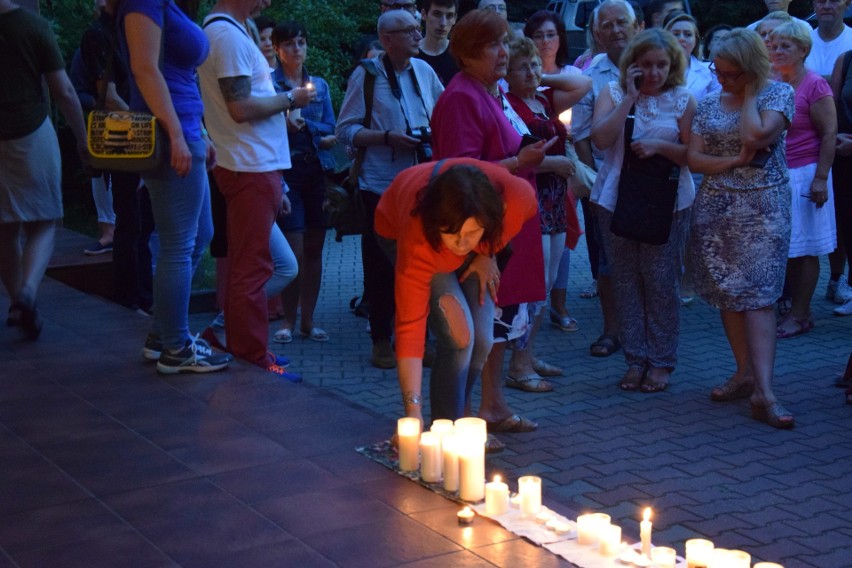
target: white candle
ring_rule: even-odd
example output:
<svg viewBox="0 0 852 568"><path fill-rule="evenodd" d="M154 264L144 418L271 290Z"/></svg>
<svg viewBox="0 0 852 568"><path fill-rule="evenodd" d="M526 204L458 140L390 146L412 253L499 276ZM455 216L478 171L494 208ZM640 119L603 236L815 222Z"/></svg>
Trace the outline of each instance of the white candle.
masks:
<svg viewBox="0 0 852 568"><path fill-rule="evenodd" d="M553 531L558 535L562 535L567 533L571 531L571 526L569 523L562 521L558 521L554 522L552 521L548 523Z"/></svg>
<svg viewBox="0 0 852 568"><path fill-rule="evenodd" d="M537 476L523 476L518 479L519 487L519 493L521 497L521 512L527 516L534 516L538 514L541 508L541 478Z"/></svg>
<svg viewBox="0 0 852 568"><path fill-rule="evenodd" d="M458 419L454 422L454 429L455 433L463 437L466 436L472 436L476 438L481 439L481 443L484 445L487 439L487 424L485 420L475 417L466 417Z"/></svg>
<svg viewBox="0 0 852 568"><path fill-rule="evenodd" d="M640 524L640 537L642 554L650 559L652 524L650 520L651 514L651 508L645 508L643 514L643 519Z"/></svg>
<svg viewBox="0 0 852 568"><path fill-rule="evenodd" d="M514 509L519 509L520 507L521 502L521 498L520 494L516 494L510 498L510 507Z"/></svg>
<svg viewBox="0 0 852 568"><path fill-rule="evenodd" d="M770 562L761 562L754 564L754 568L785 568L781 565L776 563Z"/></svg>
<svg viewBox="0 0 852 568"><path fill-rule="evenodd" d="M438 419L433 421L429 431L436 433L441 439L448 434L453 432L454 428L453 421L446 419Z"/></svg>
<svg viewBox="0 0 852 568"><path fill-rule="evenodd" d="M731 550L729 555L730 561L729 568L751 568L751 558L750 554L740 550Z"/></svg>
<svg viewBox="0 0 852 568"><path fill-rule="evenodd" d="M655 568L676 568L676 553L675 549L667 547L657 547L652 548L650 558Z"/></svg>
<svg viewBox="0 0 852 568"><path fill-rule="evenodd" d="M537 514L536 513L535 519L536 523L546 525L553 518L553 514L549 511L544 508Z"/></svg>
<svg viewBox="0 0 852 568"><path fill-rule="evenodd" d="M459 473L458 450L458 439L455 434L449 433L443 437L442 442L443 465L442 470L444 480L443 486L446 491L454 492L459 490Z"/></svg>
<svg viewBox="0 0 852 568"><path fill-rule="evenodd" d="M721 548L714 548L709 568L731 568L730 550Z"/></svg>
<svg viewBox="0 0 852 568"><path fill-rule="evenodd" d="M459 476L459 496L463 501L477 502L482 500L485 496L485 460L484 441L479 436L463 435L458 450Z"/></svg>
<svg viewBox="0 0 852 568"><path fill-rule="evenodd" d="M442 461L440 441L438 436L432 432L424 432L420 437L420 449L422 461L421 468L421 479L428 483L438 483L441 479Z"/></svg>
<svg viewBox="0 0 852 568"><path fill-rule="evenodd" d="M421 424L419 419L411 417L406 417L398 419L398 427L397 431L398 439L399 465L400 470L405 471L416 471L419 466L419 443Z"/></svg>
<svg viewBox="0 0 852 568"><path fill-rule="evenodd" d="M508 510L509 506L509 490L507 484L502 482L500 476L495 476L493 481L485 485L485 503L487 515L493 517L505 514Z"/></svg>
<svg viewBox="0 0 852 568"><path fill-rule="evenodd" d="M474 518L474 512L467 506L457 513L458 523L461 525L472 525Z"/></svg>
<svg viewBox="0 0 852 568"><path fill-rule="evenodd" d="M606 524L599 532L599 552L605 556L612 557L616 556L620 553L621 543L621 535L622 531L620 526L610 524Z"/></svg>
<svg viewBox="0 0 852 568"><path fill-rule="evenodd" d="M609 515L602 513L593 513L589 514L581 515L577 518L578 544L583 545L597 546L606 527L610 525L611 519Z"/></svg>
<svg viewBox="0 0 852 568"><path fill-rule="evenodd" d="M714 545L711 541L704 539L691 539L686 541L685 545L687 566L689 568L708 568L712 560Z"/></svg>

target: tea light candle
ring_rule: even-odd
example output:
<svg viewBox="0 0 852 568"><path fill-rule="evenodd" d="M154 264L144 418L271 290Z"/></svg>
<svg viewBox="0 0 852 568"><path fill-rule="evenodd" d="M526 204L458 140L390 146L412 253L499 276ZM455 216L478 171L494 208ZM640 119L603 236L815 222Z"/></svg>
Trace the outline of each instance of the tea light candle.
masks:
<svg viewBox="0 0 852 568"><path fill-rule="evenodd" d="M400 470L405 471L416 471L419 466L419 441L421 429L421 424L419 419L411 417L407 417L398 419L398 427L397 431L398 439L399 465Z"/></svg>
<svg viewBox="0 0 852 568"><path fill-rule="evenodd" d="M519 487L519 493L521 497L521 511L524 515L531 516L535 516L541 510L541 478L537 476L523 476L518 479Z"/></svg>
<svg viewBox="0 0 852 568"><path fill-rule="evenodd" d="M685 542L687 568L709 568L713 554L714 546L713 542L703 539L690 539Z"/></svg>
<svg viewBox="0 0 852 568"><path fill-rule="evenodd" d="M637 555L635 559L632 563L635 568L651 568L652 564L650 559L642 555Z"/></svg>
<svg viewBox="0 0 852 568"><path fill-rule="evenodd" d="M553 515L549 510L543 509L535 516L535 520L538 524L542 524L546 525L553 519Z"/></svg>
<svg viewBox="0 0 852 568"><path fill-rule="evenodd" d="M622 531L620 526L608 524L603 526L599 532L599 551L602 555L610 557L616 556L620 553L621 545L621 535Z"/></svg>
<svg viewBox="0 0 852 568"><path fill-rule="evenodd" d="M753 568L785 568L781 565L776 563L770 562L760 562L755 564L754 564Z"/></svg>
<svg viewBox="0 0 852 568"><path fill-rule="evenodd" d="M650 520L651 514L651 508L645 508L643 514L643 519L640 524L640 537L642 554L650 559L651 545L651 538L652 524Z"/></svg>
<svg viewBox="0 0 852 568"><path fill-rule="evenodd" d="M520 507L521 502L521 498L520 494L516 494L510 498L510 507L514 509L519 509Z"/></svg>
<svg viewBox="0 0 852 568"><path fill-rule="evenodd" d="M458 524L465 526L473 524L474 518L474 514L473 510L466 506L462 510L457 513Z"/></svg>
<svg viewBox="0 0 852 568"><path fill-rule="evenodd" d="M448 433L442 437L442 452L443 462L442 471L444 480L442 485L446 491L453 492L458 491L459 487L458 437L452 433Z"/></svg>
<svg viewBox="0 0 852 568"><path fill-rule="evenodd" d="M667 547L657 547L652 548L650 557L653 565L656 568L675 568L676 564L676 553L675 549Z"/></svg>
<svg viewBox="0 0 852 568"><path fill-rule="evenodd" d="M502 482L499 475L494 477L493 481L485 485L485 503L487 515L493 517L505 514L509 508L509 492L507 484Z"/></svg>
<svg viewBox="0 0 852 568"><path fill-rule="evenodd" d="M440 441L438 436L432 432L424 432L420 437L420 450L422 459L421 472L421 478L424 482L431 483L438 483L441 479L442 459Z"/></svg>

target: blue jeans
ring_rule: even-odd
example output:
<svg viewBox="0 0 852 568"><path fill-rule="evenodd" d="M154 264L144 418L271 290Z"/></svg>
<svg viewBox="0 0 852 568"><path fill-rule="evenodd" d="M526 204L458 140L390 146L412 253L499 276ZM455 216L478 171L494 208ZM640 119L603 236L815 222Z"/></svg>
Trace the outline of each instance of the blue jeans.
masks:
<svg viewBox="0 0 852 568"><path fill-rule="evenodd" d="M205 166L206 146L202 140L186 142L193 157L191 170L186 177L181 177L167 164L142 176L148 189L154 218L159 236L159 246L154 277L154 321L152 333L160 336L165 348L175 350L183 347L189 338L188 313L192 277L202 253L212 239L212 220L210 206L210 197Z"/></svg>
<svg viewBox="0 0 852 568"><path fill-rule="evenodd" d="M570 271L571 248L565 247L562 253L558 267L553 287L553 289L559 289L563 290L567 289Z"/></svg>
<svg viewBox="0 0 852 568"><path fill-rule="evenodd" d="M487 295L484 305L479 304L480 289L478 277L472 276L460 283L458 280L463 268L455 272L435 274L431 282L430 314L428 324L437 341L435 361L432 365L430 383L431 419L449 419L454 420L463 416L467 393L481 374L482 369L493 344L493 322L495 309L491 297ZM451 330L446 311L459 309L466 323L466 329Z"/></svg>

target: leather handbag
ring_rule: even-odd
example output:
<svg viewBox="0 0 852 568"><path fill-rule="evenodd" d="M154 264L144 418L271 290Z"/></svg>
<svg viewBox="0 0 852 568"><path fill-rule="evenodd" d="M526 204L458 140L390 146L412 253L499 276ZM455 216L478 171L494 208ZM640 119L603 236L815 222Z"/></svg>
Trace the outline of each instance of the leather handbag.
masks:
<svg viewBox="0 0 852 568"><path fill-rule="evenodd" d="M658 154L646 159L640 159L630 148L635 120L635 105L630 111L625 125L624 140L624 157L618 187L618 195L611 225L611 232L617 236L647 244L656 245L666 244L669 239L675 208L680 171L680 167L669 159Z"/></svg>

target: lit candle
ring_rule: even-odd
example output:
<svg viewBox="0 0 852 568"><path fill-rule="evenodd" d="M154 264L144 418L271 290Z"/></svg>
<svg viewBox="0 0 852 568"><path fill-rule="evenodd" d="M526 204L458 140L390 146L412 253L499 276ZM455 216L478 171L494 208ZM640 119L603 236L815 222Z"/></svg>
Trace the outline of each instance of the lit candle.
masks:
<svg viewBox="0 0 852 568"><path fill-rule="evenodd" d="M474 520L474 514L473 510L466 506L466 507L457 513L457 516L459 525L471 525Z"/></svg>
<svg viewBox="0 0 852 568"><path fill-rule="evenodd" d="M651 508L645 508L643 514L643 519L640 524L640 537L642 554L650 559L651 543L651 538L652 524L650 520L651 514Z"/></svg>
<svg viewBox="0 0 852 568"><path fill-rule="evenodd" d="M444 480L443 486L446 491L453 492L458 491L459 487L458 437L455 434L449 433L443 437L442 442L443 465L442 470Z"/></svg>
<svg viewBox="0 0 852 568"><path fill-rule="evenodd" d="M708 568L731 568L731 550L720 548L715 548L713 551L711 561Z"/></svg>
<svg viewBox="0 0 852 568"><path fill-rule="evenodd" d="M438 435L441 440L446 436L450 434L454 431L454 426L452 421L447 419L438 419L433 421L431 426L430 431Z"/></svg>
<svg viewBox="0 0 852 568"><path fill-rule="evenodd" d="M687 566L689 568L708 568L712 560L714 545L711 541L703 539L691 539L686 541L685 545Z"/></svg>
<svg viewBox="0 0 852 568"><path fill-rule="evenodd" d="M616 556L620 553L621 545L621 535L622 531L620 526L610 524L606 524L599 532L599 552L605 556L612 557Z"/></svg>
<svg viewBox="0 0 852 568"><path fill-rule="evenodd" d="M751 568L751 558L750 554L740 550L731 550L729 557L730 561L729 568Z"/></svg>
<svg viewBox="0 0 852 568"><path fill-rule="evenodd" d="M422 462L421 467L421 478L424 482L431 483L438 483L441 479L442 461L440 441L438 436L432 432L424 432L420 437L420 449Z"/></svg>
<svg viewBox="0 0 852 568"><path fill-rule="evenodd" d="M754 564L753 568L785 568L781 565L776 563L770 562L760 562L755 564Z"/></svg>
<svg viewBox="0 0 852 568"><path fill-rule="evenodd" d="M675 549L667 547L656 547L651 550L650 558L655 568L676 568L676 553Z"/></svg>
<svg viewBox="0 0 852 568"><path fill-rule="evenodd" d="M514 509L519 509L520 507L521 502L521 498L520 494L516 494L510 498L510 507Z"/></svg>
<svg viewBox="0 0 852 568"><path fill-rule="evenodd" d="M527 516L534 516L538 514L541 508L541 478L537 476L523 476L518 479L519 487L519 493L521 497L521 512Z"/></svg>
<svg viewBox="0 0 852 568"><path fill-rule="evenodd" d="M398 439L399 465L400 470L405 471L416 471L419 466L419 441L421 426L420 420L412 417L406 417L398 419L398 427L397 431Z"/></svg>
<svg viewBox="0 0 852 568"><path fill-rule="evenodd" d="M460 440L458 450L459 472L459 496L462 500L474 502L481 501L485 496L485 444L487 437L487 426L484 420L472 417L455 420L455 431Z"/></svg>
<svg viewBox="0 0 852 568"><path fill-rule="evenodd" d="M611 519L609 515L602 513L593 513L589 514L581 515L577 518L578 544L583 545L597 546L606 527L610 525Z"/></svg>
<svg viewBox="0 0 852 568"><path fill-rule="evenodd" d="M312 82L308 82L305 84L305 88L308 90L315 90L315 87Z"/></svg>
<svg viewBox="0 0 852 568"><path fill-rule="evenodd" d="M487 515L493 517L505 514L508 510L509 506L509 490L507 484L502 482L498 474L492 482L486 484L485 489L485 505Z"/></svg>

